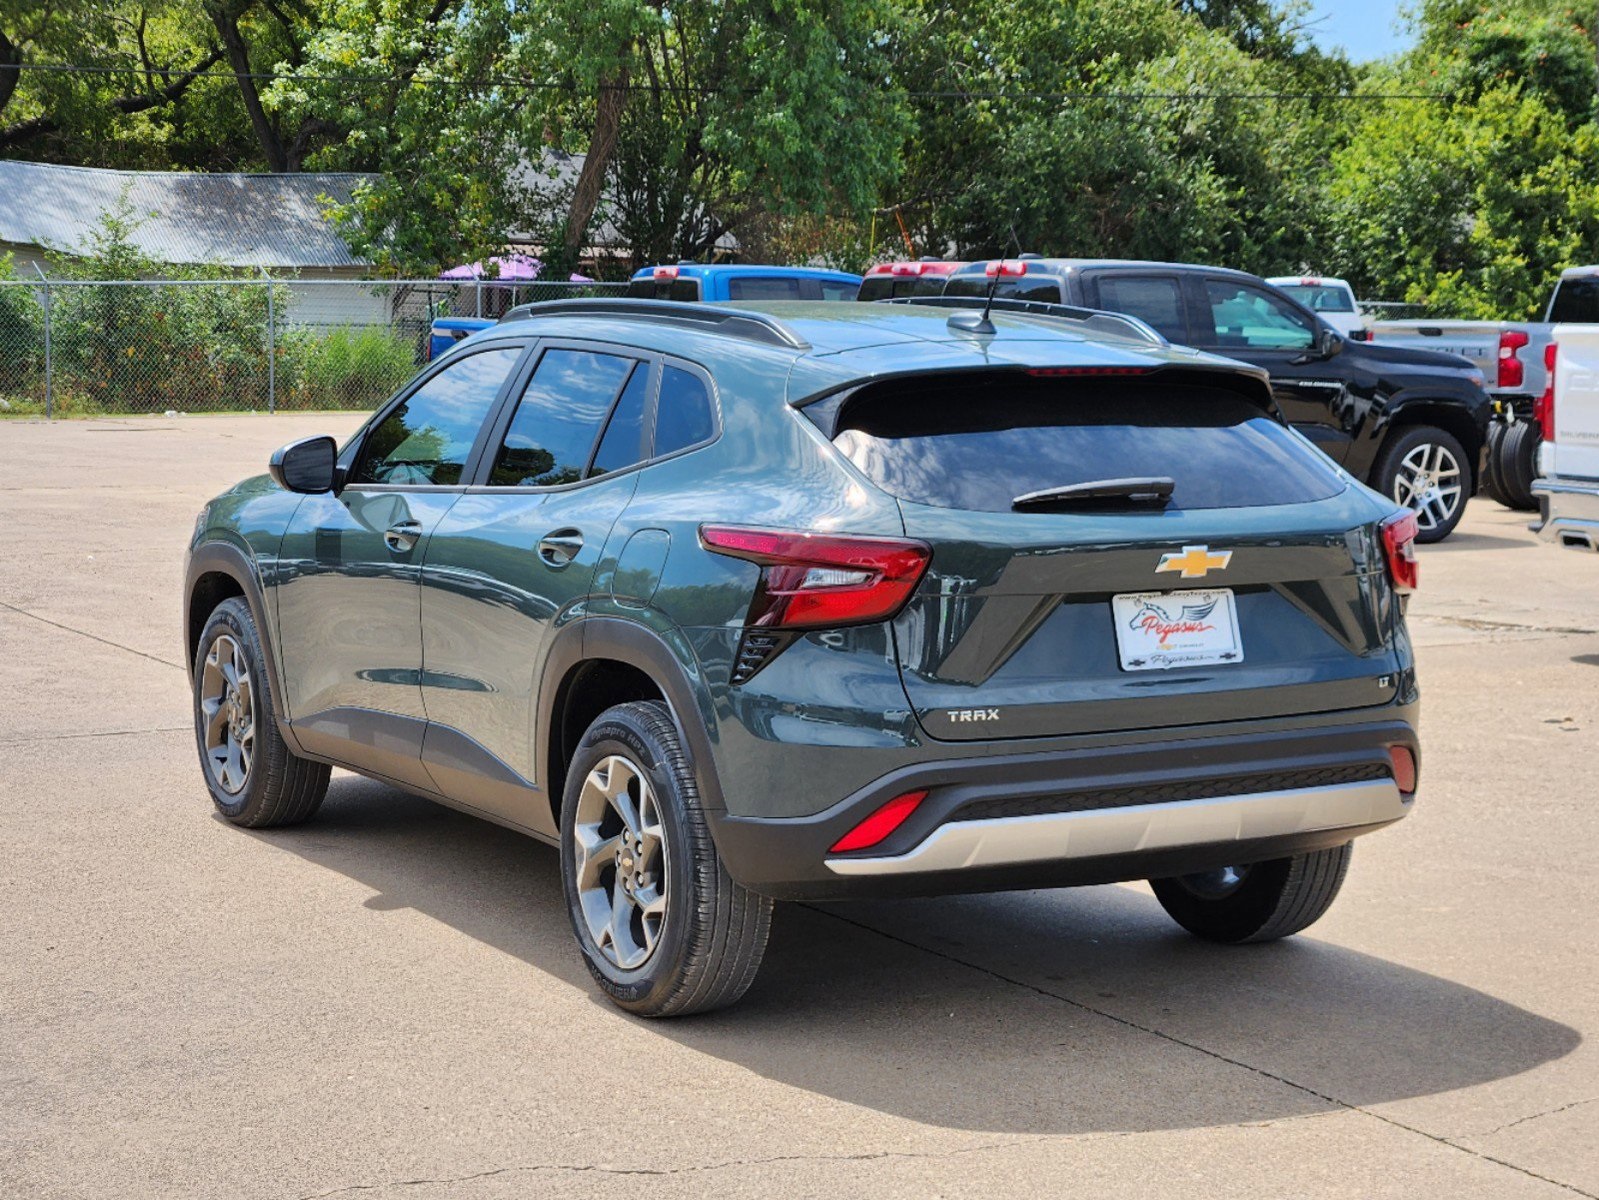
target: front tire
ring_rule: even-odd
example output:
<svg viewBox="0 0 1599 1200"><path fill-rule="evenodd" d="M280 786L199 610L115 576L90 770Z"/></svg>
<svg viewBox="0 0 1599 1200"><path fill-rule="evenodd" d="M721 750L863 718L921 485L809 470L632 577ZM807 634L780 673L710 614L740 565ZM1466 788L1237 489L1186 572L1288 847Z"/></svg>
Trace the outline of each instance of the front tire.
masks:
<svg viewBox="0 0 1599 1200"><path fill-rule="evenodd" d="M1472 470L1466 453L1458 439L1444 429L1419 424L1397 431L1383 450L1373 470L1371 486L1400 505L1417 513L1418 541L1432 544L1446 538L1461 520L1471 488Z"/></svg>
<svg viewBox="0 0 1599 1200"><path fill-rule="evenodd" d="M666 705L653 701L621 704L602 713L584 735L569 767L561 815L561 867L568 912L584 962L600 987L620 1008L647 1017L679 1016L721 1008L736 1002L753 982L766 946L773 902L741 886L730 876L712 841L697 783Z"/></svg>
<svg viewBox="0 0 1599 1200"><path fill-rule="evenodd" d="M202 629L194 668L193 709L201 768L215 806L230 822L244 827L261 828L296 824L309 819L321 804L328 786L330 767L294 756L279 733L276 705L260 637L249 606L242 597L233 597L217 606Z"/></svg>
<svg viewBox="0 0 1599 1200"><path fill-rule="evenodd" d="M1324 915L1336 897L1346 875L1353 844L1346 843L1338 847L1255 864L1149 881L1158 901L1179 925L1201 939L1230 944L1276 940L1302 931Z"/></svg>

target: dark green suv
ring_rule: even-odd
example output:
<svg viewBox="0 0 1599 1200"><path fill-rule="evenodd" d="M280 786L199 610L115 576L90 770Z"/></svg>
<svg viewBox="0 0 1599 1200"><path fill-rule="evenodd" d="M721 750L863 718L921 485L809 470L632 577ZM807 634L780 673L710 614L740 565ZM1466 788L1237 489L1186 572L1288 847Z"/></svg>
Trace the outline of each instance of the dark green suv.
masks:
<svg viewBox="0 0 1599 1200"><path fill-rule="evenodd" d="M1416 685L1402 599L1415 583L1414 518L1359 484L1282 422L1264 371L1182 348L1125 319L822 304L739 307L612 300L544 305L460 343L399 392L341 449L325 437L295 442L199 514L183 596L200 762L213 799L228 820L255 828L311 817L337 764L556 843L572 925L592 975L623 1008L654 1016L731 1004L754 979L774 901L1044 887L1145 879L1178 923L1216 942L1265 941L1301 930L1326 910L1344 877L1351 839L1406 815L1417 787Z"/></svg>

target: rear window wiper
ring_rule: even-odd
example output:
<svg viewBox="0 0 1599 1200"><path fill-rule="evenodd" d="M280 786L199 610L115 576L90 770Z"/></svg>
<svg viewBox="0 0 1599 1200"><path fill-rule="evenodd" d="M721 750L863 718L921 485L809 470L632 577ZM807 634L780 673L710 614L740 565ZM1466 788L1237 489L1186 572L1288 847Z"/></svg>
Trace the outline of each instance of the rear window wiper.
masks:
<svg viewBox="0 0 1599 1200"><path fill-rule="evenodd" d="M1168 503L1175 487L1175 481L1169 477L1137 477L1097 480L1030 492L1016 497L1010 502L1013 510L1038 507L1130 505L1162 507Z"/></svg>

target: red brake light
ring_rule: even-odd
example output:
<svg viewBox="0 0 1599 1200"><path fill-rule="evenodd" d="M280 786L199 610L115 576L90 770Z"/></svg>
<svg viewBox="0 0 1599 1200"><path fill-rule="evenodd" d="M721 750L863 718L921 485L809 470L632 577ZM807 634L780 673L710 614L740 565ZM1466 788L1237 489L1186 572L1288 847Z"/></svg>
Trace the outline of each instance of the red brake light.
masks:
<svg viewBox="0 0 1599 1200"><path fill-rule="evenodd" d="M892 274L904 276L920 276L926 270L927 264L919 262L898 262L891 265L890 270Z"/></svg>
<svg viewBox="0 0 1599 1200"><path fill-rule="evenodd" d="M1017 277L1026 275L1028 270L1028 263L1024 261L994 260L985 265L985 274L989 277Z"/></svg>
<svg viewBox="0 0 1599 1200"><path fill-rule="evenodd" d="M1302 277L1299 281L1299 285L1309 287L1316 286L1320 286L1321 280L1317 278Z"/></svg>
<svg viewBox="0 0 1599 1200"><path fill-rule="evenodd" d="M796 629L838 627L870 623L893 617L910 597L931 559L931 548L919 541L725 527L701 526L701 545L713 552L753 562L761 567L760 581L747 617L747 626L769 629Z"/></svg>
<svg viewBox="0 0 1599 1200"><path fill-rule="evenodd" d="M831 851L839 853L863 849L879 844L904 823L927 796L926 789L904 793L890 800L847 833L831 847Z"/></svg>
<svg viewBox="0 0 1599 1200"><path fill-rule="evenodd" d="M1149 374L1154 368L1126 366L1082 366L1080 367L1048 367L1027 369L1026 374L1031 377L1048 378L1094 376L1124 376Z"/></svg>
<svg viewBox="0 0 1599 1200"><path fill-rule="evenodd" d="M1525 332L1517 330L1507 330L1500 333L1499 339L1497 365L1497 386L1501 388L1521 387L1524 380L1524 366L1517 352L1528 344L1529 338Z"/></svg>
<svg viewBox="0 0 1599 1200"><path fill-rule="evenodd" d="M1414 513L1407 510L1396 514L1384 521L1381 527L1381 534L1391 581L1396 592L1407 594L1419 587L1419 567L1415 552L1415 542L1418 531L1418 522Z"/></svg>
<svg viewBox="0 0 1599 1200"><path fill-rule="evenodd" d="M652 269L652 278L659 280L672 280L677 278L679 273L678 267L674 266L658 266Z"/></svg>
<svg viewBox="0 0 1599 1200"><path fill-rule="evenodd" d="M1534 402L1533 409L1534 418L1539 426L1542 439L1553 443L1555 437L1555 376L1558 348L1556 343L1550 342L1545 346L1543 355L1546 372L1546 388L1543 394Z"/></svg>

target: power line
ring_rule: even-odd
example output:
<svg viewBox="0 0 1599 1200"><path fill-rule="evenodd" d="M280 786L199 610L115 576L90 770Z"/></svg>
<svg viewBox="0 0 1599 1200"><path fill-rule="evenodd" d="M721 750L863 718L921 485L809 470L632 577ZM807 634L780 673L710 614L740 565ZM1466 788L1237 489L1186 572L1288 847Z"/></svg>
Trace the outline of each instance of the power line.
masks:
<svg viewBox="0 0 1599 1200"><path fill-rule="evenodd" d="M256 72L160 70L149 68L24 63L0 65L0 75L11 70L70 75L142 76L147 85L181 79L255 80L262 83L283 80L306 83L451 86L506 86L575 93L591 90L568 81L542 80L519 76L490 76L474 79L421 75L395 76L303 74L294 72ZM1269 92L1155 92L1025 91L938 89L905 89L895 93L908 99L1087 101L1168 102L1194 100L1326 101L1347 102L1424 101L1449 103L1453 98L1435 92L1392 92L1374 93L1291 91ZM634 83L613 85L617 90L711 95L734 91L747 95L759 94L762 89Z"/></svg>

